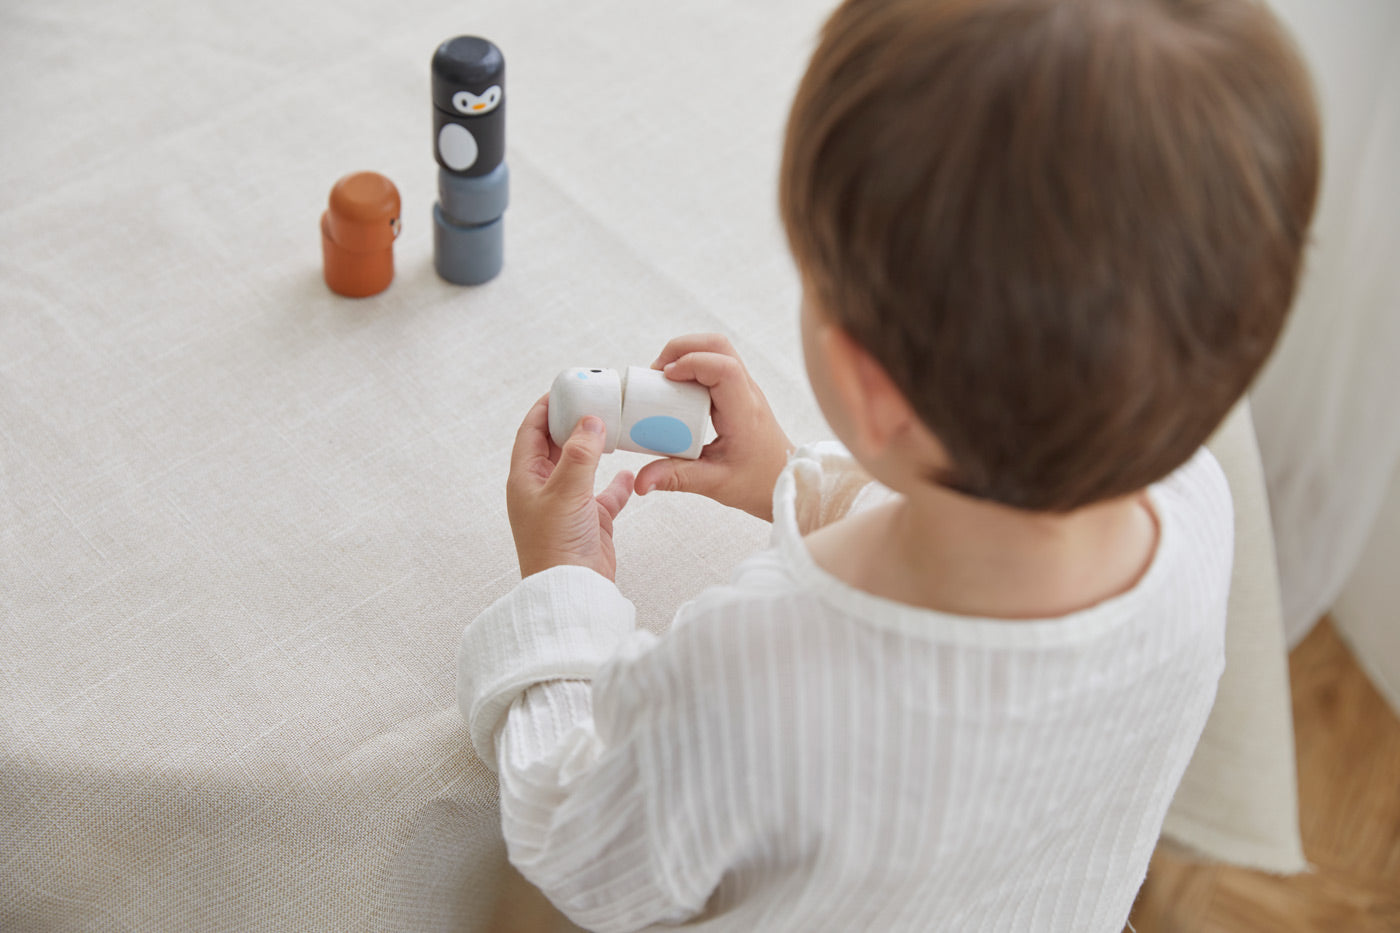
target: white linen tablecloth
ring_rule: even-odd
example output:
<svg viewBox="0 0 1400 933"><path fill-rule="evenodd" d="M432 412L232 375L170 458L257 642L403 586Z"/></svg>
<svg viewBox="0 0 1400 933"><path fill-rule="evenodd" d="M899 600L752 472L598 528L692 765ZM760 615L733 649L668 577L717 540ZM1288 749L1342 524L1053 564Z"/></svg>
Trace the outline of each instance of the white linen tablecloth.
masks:
<svg viewBox="0 0 1400 933"><path fill-rule="evenodd" d="M786 109L827 2L676 2L343 3L9 0L0 9L0 493L0 930L17 931L143 930L479 930L487 926L505 877L493 778L474 757L454 704L454 652L462 626L518 579L502 495L509 449L522 414L565 366L648 364L671 335L710 329L730 334L796 440L825 436L804 380L795 324L797 289L775 214L776 165ZM507 55L507 158L513 178L503 274L483 287L455 288L433 273L431 207L436 195L427 64L437 43L464 32L491 37ZM675 608L767 540L766 525L696 497L653 495L629 505L619 521L620 583L649 629L663 630ZM368 168L394 180L404 200L394 285L369 300L335 297L320 280L319 217L335 179ZM1262 652L1265 678L1223 734L1245 788L1269 787L1262 852L1286 870L1296 841L1286 695L1277 694L1282 655ZM1276 580L1254 444L1244 417L1224 461L1255 511L1236 572L1254 601L1233 609L1266 638L1278 630ZM1271 753L1241 757L1231 737L1263 720ZM1219 813L1208 761L1197 808ZM603 479L642 460L621 454L606 461Z"/></svg>

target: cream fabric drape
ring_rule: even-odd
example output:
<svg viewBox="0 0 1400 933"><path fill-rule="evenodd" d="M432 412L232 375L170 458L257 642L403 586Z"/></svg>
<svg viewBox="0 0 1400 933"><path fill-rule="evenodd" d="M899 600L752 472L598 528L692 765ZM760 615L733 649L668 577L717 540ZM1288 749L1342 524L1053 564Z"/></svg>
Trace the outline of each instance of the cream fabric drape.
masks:
<svg viewBox="0 0 1400 933"><path fill-rule="evenodd" d="M1336 622L1400 711L1400 588L1394 570L1400 563L1400 500L1393 484L1400 458L1400 222L1400 54L1400 6L1388 0L1350 0L1322 5L1304 0L1273 0L1273 5L1292 30L1312 69L1324 122L1325 160L1323 182L1307 270L1290 326L1252 396L1277 539L1284 615L1290 642L1301 640L1319 616L1336 605Z"/></svg>

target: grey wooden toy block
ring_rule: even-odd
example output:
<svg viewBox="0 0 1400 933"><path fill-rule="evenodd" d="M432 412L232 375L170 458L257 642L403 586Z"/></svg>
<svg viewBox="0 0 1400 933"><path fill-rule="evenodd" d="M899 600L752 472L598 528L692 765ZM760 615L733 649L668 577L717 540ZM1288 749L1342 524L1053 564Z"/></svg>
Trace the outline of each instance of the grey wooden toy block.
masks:
<svg viewBox="0 0 1400 933"><path fill-rule="evenodd" d="M435 228L435 269L444 280L460 285L474 285L486 282L495 277L503 267L503 220L499 218L488 224L467 226L455 224L445 217L440 205L435 204L433 209Z"/></svg>
<svg viewBox="0 0 1400 933"><path fill-rule="evenodd" d="M509 171L504 161L489 173L478 176L463 176L440 169L438 175L439 204L445 217L455 224L466 226L489 224L501 218L508 204L509 192Z"/></svg>

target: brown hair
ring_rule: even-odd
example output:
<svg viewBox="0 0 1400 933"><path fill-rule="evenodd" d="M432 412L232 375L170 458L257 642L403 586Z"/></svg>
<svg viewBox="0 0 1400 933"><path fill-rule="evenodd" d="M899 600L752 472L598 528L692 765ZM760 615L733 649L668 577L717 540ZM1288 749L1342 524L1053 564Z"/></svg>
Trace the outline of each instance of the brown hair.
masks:
<svg viewBox="0 0 1400 933"><path fill-rule="evenodd" d="M1292 300L1315 198L1319 168L1318 120L1306 70L1285 31L1257 0L847 0L828 21L792 108L782 166L781 209L794 256L817 303L881 364L949 453L953 467L937 480L968 494L1026 509L1062 511L1140 490L1189 460L1244 392L1274 346Z"/></svg>

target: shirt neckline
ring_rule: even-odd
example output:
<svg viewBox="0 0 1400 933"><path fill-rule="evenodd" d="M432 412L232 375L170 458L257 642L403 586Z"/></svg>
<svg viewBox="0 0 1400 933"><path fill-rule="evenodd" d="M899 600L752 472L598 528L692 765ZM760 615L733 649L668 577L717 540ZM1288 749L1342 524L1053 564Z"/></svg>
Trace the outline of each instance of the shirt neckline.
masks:
<svg viewBox="0 0 1400 933"><path fill-rule="evenodd" d="M777 547L799 585L828 604L873 626L929 639L992 647L1041 647L1089 642L1124 624L1157 592L1170 570L1178 535L1173 514L1164 499L1161 483L1151 485L1146 492L1157 522L1157 542L1149 565L1132 588L1083 609L1053 617L1014 619L962 615L898 602L856 588L826 571L814 560L800 532L796 515L796 470L821 469L821 465L800 452L792 458L779 478L774 495L774 530Z"/></svg>

